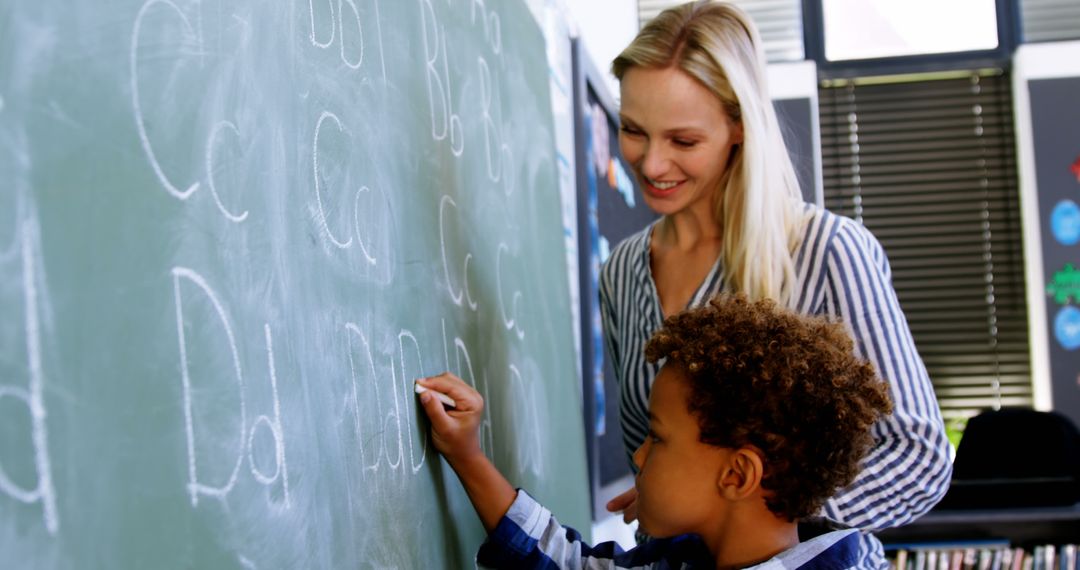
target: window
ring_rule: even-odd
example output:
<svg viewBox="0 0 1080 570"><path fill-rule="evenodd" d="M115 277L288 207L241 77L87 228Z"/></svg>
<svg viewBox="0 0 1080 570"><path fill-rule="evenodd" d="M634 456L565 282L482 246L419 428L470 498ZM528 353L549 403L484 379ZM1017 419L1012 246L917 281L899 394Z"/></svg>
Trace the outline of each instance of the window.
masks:
<svg viewBox="0 0 1080 570"><path fill-rule="evenodd" d="M1020 0L1020 4L1023 38L1025 42L1035 42L1080 39L1080 1L1074 0Z"/></svg>
<svg viewBox="0 0 1080 570"><path fill-rule="evenodd" d="M964 419L985 408L1032 405L1024 274L1012 116L1011 83L1006 73L993 71L955 73L940 79L899 82L840 80L826 83L819 92L821 120L825 205L831 211L852 217L869 228L882 243L891 262L894 285L947 419Z"/></svg>
<svg viewBox="0 0 1080 570"><path fill-rule="evenodd" d="M830 61L836 61L936 54L994 49L998 47L996 0L860 0L822 0L825 37L825 58Z"/></svg>

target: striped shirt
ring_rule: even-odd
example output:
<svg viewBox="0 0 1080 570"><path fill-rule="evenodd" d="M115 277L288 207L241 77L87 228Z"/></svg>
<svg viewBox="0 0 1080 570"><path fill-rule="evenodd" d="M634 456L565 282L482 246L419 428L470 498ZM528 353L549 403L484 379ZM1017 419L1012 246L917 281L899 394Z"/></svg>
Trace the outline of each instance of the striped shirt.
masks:
<svg viewBox="0 0 1080 570"><path fill-rule="evenodd" d="M810 217L795 253L794 307L803 314L839 316L855 340L857 355L870 361L889 384L895 411L872 427L875 444L855 481L827 502L821 515L864 532L902 525L925 513L946 493L951 472L950 449L935 394L891 284L891 270L879 241L859 223L807 204ZM659 367L644 360L644 346L663 321L662 310L650 267L650 241L653 225L619 243L603 267L600 282L600 308L607 345L620 388L620 419L626 451L631 454L644 440L648 427L648 396ZM723 270L719 258L688 304L697 307L725 288ZM883 567L884 561L881 543L867 533L862 543L864 557Z"/></svg>
<svg viewBox="0 0 1080 570"><path fill-rule="evenodd" d="M501 569L611 569L713 569L717 564L704 542L696 535L686 534L670 538L652 540L628 551L623 551L616 542L608 542L593 546L584 543L580 534L572 528L561 526L551 513L522 490L518 490L516 499L479 549L476 561L478 567ZM806 538L795 546L746 570L860 570L867 567L859 565L858 533L852 529L836 530L824 527L814 529L821 534Z"/></svg>

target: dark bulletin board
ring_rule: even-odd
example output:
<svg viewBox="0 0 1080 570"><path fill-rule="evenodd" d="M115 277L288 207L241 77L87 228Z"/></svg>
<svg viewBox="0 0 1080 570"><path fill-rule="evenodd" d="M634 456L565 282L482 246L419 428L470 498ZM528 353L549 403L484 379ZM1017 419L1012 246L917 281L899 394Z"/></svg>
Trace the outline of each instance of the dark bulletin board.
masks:
<svg viewBox="0 0 1080 570"><path fill-rule="evenodd" d="M581 307L583 391L586 442L594 518L605 513L603 506L607 499L629 487L631 472L623 445L618 413L618 387L610 359L605 353L598 303L598 283L600 267L610 249L657 218L645 205L641 193L618 149L618 124L617 107L599 72L584 55L579 41L575 41L573 52L574 69L575 133L578 197L579 270Z"/></svg>
<svg viewBox="0 0 1080 570"><path fill-rule="evenodd" d="M618 120L604 104L597 91L589 87L589 103L594 113L602 114L604 119L603 129L609 134L606 140L592 140L591 150L595 156L598 146L604 145L610 158L607 177L596 176L596 207L602 257L607 258L602 252L609 251L626 238L637 233L659 217L644 204L640 188L632 182L629 166L621 157L618 145ZM603 361L604 411L604 431L598 437L600 449L599 459L599 481L602 486L610 485L629 475L628 458L624 450L623 435L619 422L619 390L611 358L605 353ZM610 491L620 492L626 489L615 488ZM614 178L616 185L610 184Z"/></svg>
<svg viewBox="0 0 1080 570"><path fill-rule="evenodd" d="M1032 80L1028 82L1030 100L1044 278L1046 285L1046 325L1048 329L1052 403L1054 409L1066 415L1080 426L1080 107L1077 96L1080 91L1080 77Z"/></svg>

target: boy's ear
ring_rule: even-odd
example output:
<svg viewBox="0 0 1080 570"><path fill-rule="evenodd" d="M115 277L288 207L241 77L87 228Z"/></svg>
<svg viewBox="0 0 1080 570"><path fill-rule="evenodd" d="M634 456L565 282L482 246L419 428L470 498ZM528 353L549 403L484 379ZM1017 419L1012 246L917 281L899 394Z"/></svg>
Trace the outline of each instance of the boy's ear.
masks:
<svg viewBox="0 0 1080 570"><path fill-rule="evenodd" d="M718 488L724 498L733 501L741 500L751 496L760 489L763 475L763 462L760 452L750 447L743 447L733 451L723 466L718 481Z"/></svg>

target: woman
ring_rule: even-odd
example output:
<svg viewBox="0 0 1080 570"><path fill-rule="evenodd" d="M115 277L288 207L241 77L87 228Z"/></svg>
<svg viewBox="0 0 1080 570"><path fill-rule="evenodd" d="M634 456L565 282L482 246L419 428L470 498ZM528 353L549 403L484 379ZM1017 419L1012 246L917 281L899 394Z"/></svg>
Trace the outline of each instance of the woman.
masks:
<svg viewBox="0 0 1080 570"><path fill-rule="evenodd" d="M896 410L874 428L876 444L856 482L828 502L822 515L865 531L901 525L929 510L945 492L951 472L948 443L934 393L893 290L888 262L878 241L861 224L804 203L765 84L764 58L756 28L741 9L718 1L700 0L667 10L651 21L613 62L612 71L621 82L620 147L642 188L645 202L662 218L617 246L602 270L600 292L605 335L621 388L620 413L626 451L631 454L646 438L648 394L659 367L645 361L642 348L666 316L702 303L722 290L742 292L752 299L772 298L803 313L833 315L848 325L859 351L888 383ZM884 566L881 544L867 533L862 552L864 567ZM608 510L623 511L626 520L634 519L634 489L609 502Z"/></svg>

